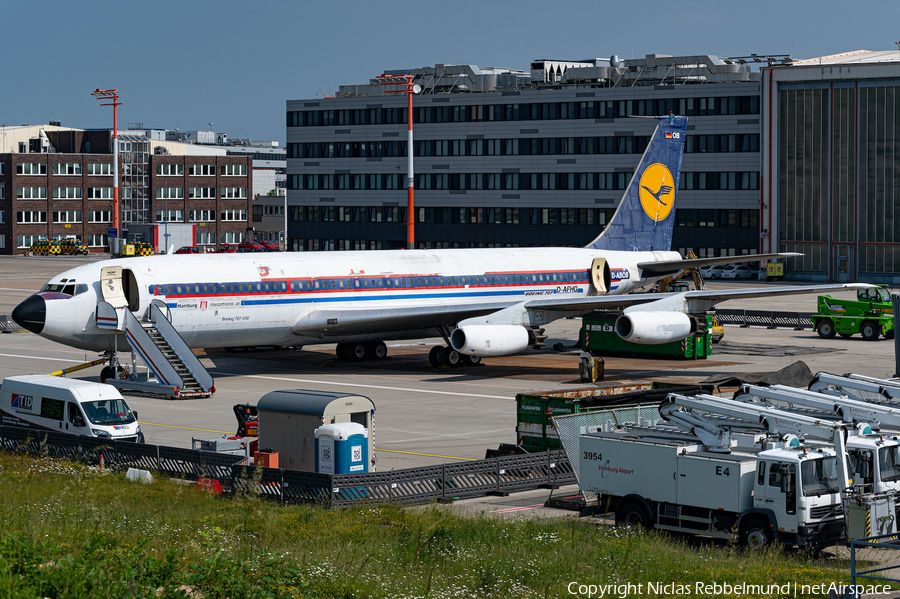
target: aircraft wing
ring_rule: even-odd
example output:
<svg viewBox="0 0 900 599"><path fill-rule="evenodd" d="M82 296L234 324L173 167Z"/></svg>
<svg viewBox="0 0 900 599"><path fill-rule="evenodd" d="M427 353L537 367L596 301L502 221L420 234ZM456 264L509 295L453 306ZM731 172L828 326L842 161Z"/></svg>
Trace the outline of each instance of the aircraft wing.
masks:
<svg viewBox="0 0 900 599"><path fill-rule="evenodd" d="M587 311L594 309L624 307L651 302L674 299L678 296L682 296L689 312L695 313L709 310L717 304L728 300L800 294L820 293L874 287L864 283L848 283L846 284L833 284L771 287L763 286L725 290L690 291L681 293L640 293L617 296L613 295L572 298L556 298L536 299L526 303L527 308L569 311ZM676 303L666 305L666 309L678 309Z"/></svg>
<svg viewBox="0 0 900 599"><path fill-rule="evenodd" d="M644 271L661 274L668 274L688 269L721 264L736 264L746 262L753 262L761 260L770 260L776 258L802 257L803 253L787 252L779 253L753 254L734 256L730 256L664 261L638 262L638 267Z"/></svg>
<svg viewBox="0 0 900 599"><path fill-rule="evenodd" d="M311 307L300 316L291 329L294 334L324 338L332 336L378 334L387 331L406 331L432 328L444 325L452 325L466 319L489 314L517 304L522 304L529 309L571 312L575 315L606 308L619 309L666 300L671 300L651 310L686 310L693 313L708 311L718 303L729 300L781 295L803 294L872 287L866 283L801 286L759 287L725 290L693 291L681 293L643 293L581 297L560 297L546 296L524 301L518 298L505 303L441 304L422 306L378 307L362 309L355 307L342 308L336 305L325 308Z"/></svg>
<svg viewBox="0 0 900 599"><path fill-rule="evenodd" d="M388 331L405 331L431 328L443 325L450 325L462 320L495 312L508 306L504 304L490 303L492 304L441 304L425 306L377 307L362 309L355 307L330 306L326 308L312 308L301 315L291 329L294 334L324 337L343 335L359 335L381 333ZM512 301L508 305L520 303Z"/></svg>

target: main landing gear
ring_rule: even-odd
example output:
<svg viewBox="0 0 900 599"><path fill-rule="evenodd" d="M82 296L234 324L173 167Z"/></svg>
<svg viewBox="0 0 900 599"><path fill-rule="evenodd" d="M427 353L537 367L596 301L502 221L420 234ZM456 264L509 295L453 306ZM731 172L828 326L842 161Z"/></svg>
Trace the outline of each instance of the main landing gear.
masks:
<svg viewBox="0 0 900 599"><path fill-rule="evenodd" d="M336 355L338 360L345 361L358 361L376 359L385 359L387 356L387 349L386 344L382 341L377 342L363 343L339 343L336 347Z"/></svg>
<svg viewBox="0 0 900 599"><path fill-rule="evenodd" d="M477 356L462 355L450 346L438 346L433 346L429 353L429 362L432 367L438 368L444 366L452 367L467 366L475 366L481 364L481 357Z"/></svg>

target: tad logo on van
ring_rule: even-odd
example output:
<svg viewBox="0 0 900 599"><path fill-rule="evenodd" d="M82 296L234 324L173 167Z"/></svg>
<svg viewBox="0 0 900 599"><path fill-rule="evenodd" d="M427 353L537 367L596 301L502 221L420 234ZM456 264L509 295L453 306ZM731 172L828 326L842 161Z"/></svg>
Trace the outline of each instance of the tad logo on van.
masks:
<svg viewBox="0 0 900 599"><path fill-rule="evenodd" d="M23 411L32 411L33 405L33 396L23 395L13 393L11 396L12 401L11 408Z"/></svg>

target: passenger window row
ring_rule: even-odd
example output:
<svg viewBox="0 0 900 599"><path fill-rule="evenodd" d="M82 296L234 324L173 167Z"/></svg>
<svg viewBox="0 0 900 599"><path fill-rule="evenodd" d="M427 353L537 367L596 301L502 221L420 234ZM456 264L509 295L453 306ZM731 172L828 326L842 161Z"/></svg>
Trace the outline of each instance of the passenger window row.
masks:
<svg viewBox="0 0 900 599"><path fill-rule="evenodd" d="M405 276L302 280L235 283L173 284L149 286L151 295L164 295L168 296L210 294L265 294L290 292L342 289L381 289L458 287L463 285L478 286L511 285L538 283L582 283L588 281L588 274L584 272L545 272L541 273L494 275L409 277Z"/></svg>

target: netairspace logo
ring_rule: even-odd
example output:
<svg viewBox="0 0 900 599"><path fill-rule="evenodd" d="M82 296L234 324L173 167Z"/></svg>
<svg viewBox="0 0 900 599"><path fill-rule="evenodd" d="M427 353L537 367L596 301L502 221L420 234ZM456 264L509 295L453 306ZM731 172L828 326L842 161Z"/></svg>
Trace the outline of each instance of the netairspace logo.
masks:
<svg viewBox="0 0 900 599"><path fill-rule="evenodd" d="M683 596L710 596L714 597L750 595L757 596L785 596L794 597L814 595L836 596L885 595L892 592L889 585L846 585L835 583L808 584L788 583L783 584L717 583L696 582L692 584L657 582L640 583L584 584L577 582L570 582L567 587L568 594L573 596L603 599L625 599L629 597L640 597L648 595L659 595L668 597Z"/></svg>

